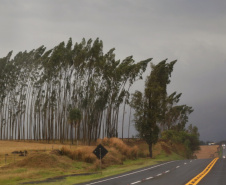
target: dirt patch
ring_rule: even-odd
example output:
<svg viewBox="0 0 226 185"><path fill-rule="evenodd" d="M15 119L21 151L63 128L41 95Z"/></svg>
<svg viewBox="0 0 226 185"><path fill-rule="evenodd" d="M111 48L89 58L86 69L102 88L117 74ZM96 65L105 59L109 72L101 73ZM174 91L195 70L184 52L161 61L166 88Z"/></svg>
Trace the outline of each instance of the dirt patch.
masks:
<svg viewBox="0 0 226 185"><path fill-rule="evenodd" d="M218 155L219 145L202 145L204 146L200 146L200 150L195 153L195 154L197 158L198 159L213 158L218 157Z"/></svg>

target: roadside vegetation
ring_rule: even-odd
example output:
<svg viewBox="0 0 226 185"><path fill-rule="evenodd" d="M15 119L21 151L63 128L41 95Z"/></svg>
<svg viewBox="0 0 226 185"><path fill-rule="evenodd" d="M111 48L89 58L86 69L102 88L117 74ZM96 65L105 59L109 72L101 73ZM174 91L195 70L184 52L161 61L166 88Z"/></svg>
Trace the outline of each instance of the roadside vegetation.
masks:
<svg viewBox="0 0 226 185"><path fill-rule="evenodd" d="M55 184L73 184L94 179L116 174L151 165L164 161L184 159L186 156L186 148L182 145L176 145L172 146L162 140L153 146L153 159L148 158L149 154L148 145L143 141L139 139L122 140L117 138L109 138L111 139L104 138L103 140L99 140L91 146L73 145L72 147L69 143L64 145L59 144L55 144L53 149L51 144L45 144L26 142L15 142L28 152L27 156L16 156L16 162L12 158L6 165L3 157L0 162L1 166L0 171L0 184L8 184L12 185L22 183L36 181L43 181L39 184ZM92 152L100 142L109 152L102 160L102 169L100 172L100 162ZM4 148L7 148L9 157L15 148L13 147L9 150L11 141L1 141L1 146L5 142L7 143L3 149L0 155L4 156L3 154ZM75 174L88 174L90 175L72 176ZM175 152L180 148L180 155ZM52 178L54 179L47 179Z"/></svg>

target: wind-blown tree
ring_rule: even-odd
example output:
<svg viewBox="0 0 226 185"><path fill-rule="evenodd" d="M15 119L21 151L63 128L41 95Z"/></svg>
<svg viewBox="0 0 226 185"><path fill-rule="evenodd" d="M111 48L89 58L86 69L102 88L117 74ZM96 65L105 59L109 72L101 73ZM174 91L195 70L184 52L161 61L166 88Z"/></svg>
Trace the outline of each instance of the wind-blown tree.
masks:
<svg viewBox="0 0 226 185"><path fill-rule="evenodd" d="M74 108L70 110L69 113L69 119L71 126L71 142L73 145L73 125L75 128L75 132L76 130L76 128L81 120L82 116L80 110L78 108Z"/></svg>
<svg viewBox="0 0 226 185"><path fill-rule="evenodd" d="M160 127L162 131L167 130L171 130L171 129L179 131L185 130L185 126L188 121L188 117L194 110L190 107L186 105L178 105L178 103L182 94L176 94L176 91L166 98L166 106L164 112L164 116L160 123Z"/></svg>
<svg viewBox="0 0 226 185"><path fill-rule="evenodd" d="M132 56L127 57L121 61L115 59L114 49L110 49L105 55L103 51L103 42L97 38L95 41L83 39L81 43L72 44L72 39L69 39L65 45L64 41L52 49L46 51L46 47L42 46L29 52L20 52L11 60L12 51L5 57L0 59L0 101L0 139L25 139L44 140L48 141L58 139L62 142L72 139L71 130L72 129L68 123L69 114L71 107L77 107L81 112L82 117L81 122L77 127L76 137L86 142L99 138L101 134L108 137L117 136L118 128L119 111L123 103L127 103L130 88L134 82L141 77L151 59L138 62L134 61Z"/></svg>
<svg viewBox="0 0 226 185"><path fill-rule="evenodd" d="M10 62L10 58L12 54L12 52L9 52L7 56L3 58L0 59L0 139L5 139L7 127L8 125L9 127L7 118L6 120L6 115L8 107L9 98L7 98L7 95L10 90L15 88L14 73L15 67L11 61Z"/></svg>
<svg viewBox="0 0 226 185"><path fill-rule="evenodd" d="M135 111L134 118L135 126L139 134L139 136L145 140L149 146L150 157L152 157L152 145L157 143L160 130L157 122L161 122L164 117L165 111L164 113L166 103L167 93L167 86L170 82L169 79L173 70L173 67L176 61L171 61L168 65L165 60L156 65L151 65L152 69L151 74L147 78L145 83L145 87L144 94L140 91L136 91L133 95L131 105Z"/></svg>
<svg viewBox="0 0 226 185"><path fill-rule="evenodd" d="M188 121L188 117L193 111L192 107L190 107L186 105L177 105L175 106L174 106L168 111L166 116L167 118L167 129L170 130L170 129L180 131L185 130L185 126Z"/></svg>

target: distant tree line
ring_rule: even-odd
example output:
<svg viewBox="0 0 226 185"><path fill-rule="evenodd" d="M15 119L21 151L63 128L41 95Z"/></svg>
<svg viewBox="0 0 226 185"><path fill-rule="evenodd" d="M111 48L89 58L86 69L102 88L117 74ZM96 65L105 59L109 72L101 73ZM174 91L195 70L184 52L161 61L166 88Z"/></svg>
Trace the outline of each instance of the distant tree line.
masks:
<svg viewBox="0 0 226 185"><path fill-rule="evenodd" d="M52 49L48 50L43 46L30 51L20 52L11 60L12 51L6 57L0 58L0 139L15 139L19 140L23 139L46 140L47 142L51 140L60 140L63 144L64 140L77 139L87 142L98 139L101 135L104 137L118 137L118 123L120 106L128 102L129 96L129 90L135 81L141 78L151 59L135 62L132 56L127 57L121 61L115 59L114 48L105 53L103 51L103 42L97 38L95 41L82 39L81 43L73 44L71 38L65 45L64 41ZM73 109L77 110L77 118L73 116Z"/></svg>

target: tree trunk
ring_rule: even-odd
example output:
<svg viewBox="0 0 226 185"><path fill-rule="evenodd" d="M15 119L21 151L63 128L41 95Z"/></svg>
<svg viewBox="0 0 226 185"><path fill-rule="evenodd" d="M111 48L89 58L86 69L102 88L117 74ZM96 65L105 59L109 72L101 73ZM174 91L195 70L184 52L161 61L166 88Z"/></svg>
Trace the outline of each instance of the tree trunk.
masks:
<svg viewBox="0 0 226 185"><path fill-rule="evenodd" d="M149 154L150 158L154 157L152 155L152 143L149 143Z"/></svg>
<svg viewBox="0 0 226 185"><path fill-rule="evenodd" d="M73 146L73 123L71 121L71 143Z"/></svg>

